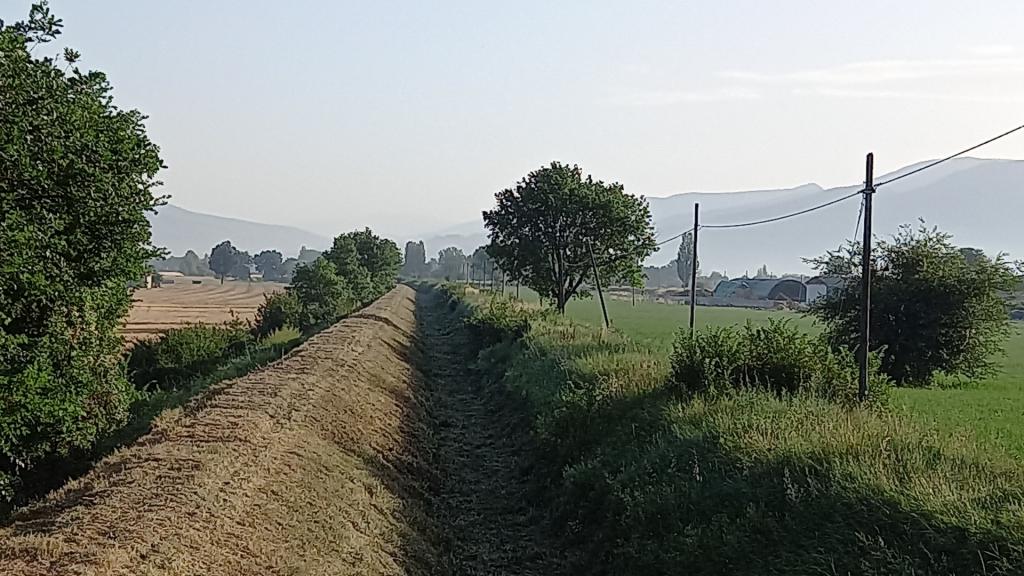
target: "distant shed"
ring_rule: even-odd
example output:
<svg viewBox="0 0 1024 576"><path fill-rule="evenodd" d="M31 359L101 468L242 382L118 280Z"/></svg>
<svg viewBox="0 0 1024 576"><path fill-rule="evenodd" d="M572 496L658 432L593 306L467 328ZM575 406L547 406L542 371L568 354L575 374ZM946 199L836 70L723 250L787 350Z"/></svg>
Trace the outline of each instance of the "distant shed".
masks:
<svg viewBox="0 0 1024 576"><path fill-rule="evenodd" d="M740 278L732 280L724 280L717 285L714 291L715 298L738 298L754 300L788 301L799 302L806 302L807 288L801 281L790 278L775 279L771 278Z"/></svg>

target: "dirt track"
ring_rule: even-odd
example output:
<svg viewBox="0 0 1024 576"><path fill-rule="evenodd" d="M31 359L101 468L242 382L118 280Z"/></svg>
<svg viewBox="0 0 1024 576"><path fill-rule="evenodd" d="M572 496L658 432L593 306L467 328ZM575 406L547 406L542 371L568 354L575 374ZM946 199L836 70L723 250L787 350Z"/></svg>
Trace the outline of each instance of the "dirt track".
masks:
<svg viewBox="0 0 1024 576"><path fill-rule="evenodd" d="M153 432L134 445L102 461L94 471L17 515L11 525L0 529L0 574L178 575L295 574L551 574L554 568L539 523L525 502L528 478L515 459L522 449L522 432L481 394L460 354L465 335L436 299L401 286L376 303L317 336L277 364L218 387L187 410L161 416Z"/></svg>

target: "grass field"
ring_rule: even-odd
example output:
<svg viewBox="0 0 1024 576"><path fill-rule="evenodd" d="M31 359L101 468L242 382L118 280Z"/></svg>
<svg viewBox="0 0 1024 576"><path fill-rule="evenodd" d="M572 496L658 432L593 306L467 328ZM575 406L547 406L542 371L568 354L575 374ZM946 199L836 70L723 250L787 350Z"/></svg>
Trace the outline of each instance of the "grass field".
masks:
<svg viewBox="0 0 1024 576"><path fill-rule="evenodd" d="M969 383L960 389L898 389L895 396L897 405L915 418L932 426L944 433L956 435L971 434L979 441L1008 450L1019 458L1024 458L1024 332L1019 325L1015 325L1012 337L1007 341L1006 356L1001 359L1001 374L982 381ZM674 335L679 328L688 325L689 311L686 305L640 302L635 307L629 301L611 300L607 302L613 327L645 346L668 355ZM734 308L697 307L697 326L737 325L747 321L766 322L768 318L787 319L809 331L820 329L813 320L801 314L787 311L764 311ZM599 326L602 322L600 305L596 299L572 301L567 309L567 315L579 321Z"/></svg>
<svg viewBox="0 0 1024 576"><path fill-rule="evenodd" d="M133 296L133 306L122 332L130 340L151 337L162 333L171 328L190 323L222 323L237 318L244 320L252 319L265 294L282 290L283 284L266 282L228 281L222 284L217 279L206 277L175 278L174 284L165 284L159 288L137 290ZM193 285L193 280L201 283Z"/></svg>

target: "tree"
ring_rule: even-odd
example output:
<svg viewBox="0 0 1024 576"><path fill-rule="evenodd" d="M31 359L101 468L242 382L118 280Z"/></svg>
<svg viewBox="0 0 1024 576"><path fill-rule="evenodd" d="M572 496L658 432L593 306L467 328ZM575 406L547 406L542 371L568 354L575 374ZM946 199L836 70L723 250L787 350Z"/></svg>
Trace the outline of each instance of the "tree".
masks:
<svg viewBox="0 0 1024 576"><path fill-rule="evenodd" d="M322 252L315 250L302 246L297 257L298 263L312 263L316 261L322 254Z"/></svg>
<svg viewBox="0 0 1024 576"><path fill-rule="evenodd" d="M495 263L488 253L486 246L479 246L469 258L470 270L470 280L475 279L485 283L490 281L491 274L495 267Z"/></svg>
<svg viewBox="0 0 1024 576"><path fill-rule="evenodd" d="M756 278L770 278L772 277L768 269L766 264L759 267L756 273Z"/></svg>
<svg viewBox="0 0 1024 576"><path fill-rule="evenodd" d="M342 234L335 238L331 248L323 253L323 258L332 263L338 276L345 284L348 291L356 302L365 303L373 300L373 283L369 271L361 264L355 240L350 234Z"/></svg>
<svg viewBox="0 0 1024 576"><path fill-rule="evenodd" d="M245 251L237 251L235 258L235 262L233 268L228 274L236 279L243 280L249 280L250 278L253 259L251 255Z"/></svg>
<svg viewBox="0 0 1024 576"><path fill-rule="evenodd" d="M369 227L349 233L355 243L356 249L360 264L366 269L370 276L374 292L373 300L382 295L392 288L396 283L401 263L401 253L396 245L392 240L380 237L374 234Z"/></svg>
<svg viewBox="0 0 1024 576"><path fill-rule="evenodd" d="M642 272L639 262L651 254L656 246L649 207L645 199L626 194L621 184L596 181L589 175L584 177L580 168L555 163L530 173L514 187L497 192L495 209L482 213L490 237L489 254L512 279L523 283L553 300L558 311L562 313L568 300L577 295L589 295L581 287L588 278L592 280L590 247L597 261L602 281L607 283L624 282L634 285L642 284Z"/></svg>
<svg viewBox="0 0 1024 576"><path fill-rule="evenodd" d="M286 282L290 282L294 274L295 270L300 263L297 258L288 258L281 264L280 271L280 280Z"/></svg>
<svg viewBox="0 0 1024 576"><path fill-rule="evenodd" d="M995 368L992 357L1001 351L1009 330L1007 313L1000 292L1013 287L1014 279L1010 266L1001 256L994 259L981 255L972 264L952 242L950 235L922 226L915 230L906 225L889 241L881 241L872 252L872 273L870 349L880 354L882 369L899 385L925 385L931 383L937 373L974 378L991 374ZM822 274L843 279L841 288L816 302L811 312L823 322L832 341L855 351L860 340L861 288L861 245L853 242L810 262Z"/></svg>
<svg viewBox="0 0 1024 576"><path fill-rule="evenodd" d="M281 253L275 250L264 250L253 256L253 262L257 270L262 276L265 281L277 281L281 279L281 267L283 263L283 257Z"/></svg>
<svg viewBox="0 0 1024 576"><path fill-rule="evenodd" d="M33 5L27 21L0 26L0 246L4 255L0 259L0 499L9 496L20 472L44 458L91 446L96 438L125 422L133 392L119 361L124 344L117 331L132 302L126 286L144 276L148 261L161 255L152 245L147 215L163 201L154 195L157 172L163 167L158 148L148 139L142 113L115 107L109 83L102 72L81 70L75 65L80 54L67 47L61 59L43 55L46 44L60 35L62 24L43 2Z"/></svg>
<svg viewBox="0 0 1024 576"><path fill-rule="evenodd" d="M402 274L407 277L414 278L418 278L425 275L427 270L426 257L424 244L422 241L416 242L408 241L405 246L405 251L402 269Z"/></svg>
<svg viewBox="0 0 1024 576"><path fill-rule="evenodd" d="M687 233L682 236L676 259L676 268L678 276L684 287L689 287L694 266L693 247L694 240L693 233Z"/></svg>
<svg viewBox="0 0 1024 576"><path fill-rule="evenodd" d="M440 275L445 279L450 281L457 280L465 275L465 267L468 260L462 250L456 247L448 247L439 251L437 260Z"/></svg>
<svg viewBox="0 0 1024 576"><path fill-rule="evenodd" d="M213 248L210 255L209 264L210 269L219 277L222 285L226 276L236 271L240 257L239 251L232 245L230 241L225 240Z"/></svg>
<svg viewBox="0 0 1024 576"><path fill-rule="evenodd" d="M299 328L306 330L331 324L353 308L353 300L342 279L336 274L334 265L324 258L319 258L311 264L298 265L288 291L296 297L301 307L299 318Z"/></svg>

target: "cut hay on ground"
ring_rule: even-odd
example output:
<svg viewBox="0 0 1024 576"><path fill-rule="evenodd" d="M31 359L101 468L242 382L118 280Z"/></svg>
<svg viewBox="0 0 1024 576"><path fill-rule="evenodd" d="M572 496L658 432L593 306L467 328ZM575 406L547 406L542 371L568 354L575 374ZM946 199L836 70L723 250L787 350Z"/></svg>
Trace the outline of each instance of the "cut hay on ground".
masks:
<svg viewBox="0 0 1024 576"><path fill-rule="evenodd" d="M61 574L87 575L398 574L421 571L415 565L431 546L408 528L407 516L418 514L400 494L420 491L396 466L418 466L406 453L412 412L420 411L411 391L415 376L407 357L415 325L413 291L403 285L363 311L316 336L280 362L214 389L187 410L162 416L152 433L128 448L102 461L92 472L16 515L11 524L0 529L0 575L31 576Z"/></svg>

